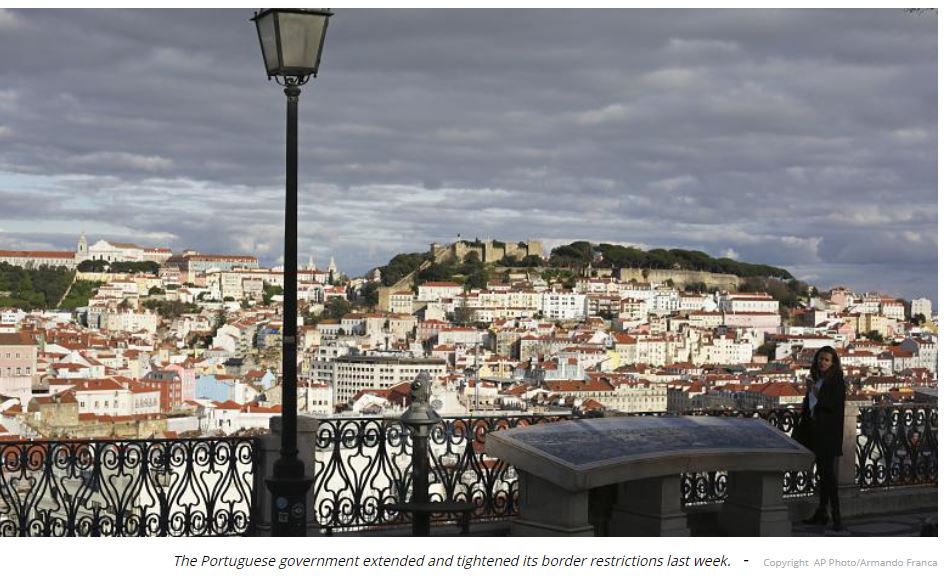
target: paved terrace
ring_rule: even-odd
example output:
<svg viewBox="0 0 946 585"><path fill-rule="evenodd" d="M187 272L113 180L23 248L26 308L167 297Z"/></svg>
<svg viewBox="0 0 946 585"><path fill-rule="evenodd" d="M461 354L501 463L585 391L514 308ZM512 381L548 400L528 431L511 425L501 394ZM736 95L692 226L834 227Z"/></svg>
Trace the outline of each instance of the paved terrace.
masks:
<svg viewBox="0 0 946 585"><path fill-rule="evenodd" d="M885 506L901 506L900 510L855 515L844 520L846 531L835 532L826 527L805 525L802 521L817 502L813 497L800 500L793 511L792 537L836 537L841 538L860 537L910 537L935 536L937 528L936 488L906 488L874 494L861 500L860 505ZM437 526L432 531L432 535L440 537L504 537L509 535L509 521L499 521L490 523L473 524L468 535L464 535L454 526ZM692 537L715 537L726 536L718 530L711 518L717 509L710 504L704 514L694 513L690 522L693 532ZM361 532L340 533L336 536L410 536L410 527L400 527L395 529ZM859 498L849 490L841 512L852 507L852 499ZM913 507L902 508L909 498L920 504ZM933 534L928 533L932 528Z"/></svg>
<svg viewBox="0 0 946 585"><path fill-rule="evenodd" d="M937 518L937 509L933 508L921 508L916 510L884 514L875 514L858 517L846 522L847 531L842 533L835 533L822 527L807 526L801 523L793 523L792 536L797 537L894 537L923 536L922 532L924 525Z"/></svg>

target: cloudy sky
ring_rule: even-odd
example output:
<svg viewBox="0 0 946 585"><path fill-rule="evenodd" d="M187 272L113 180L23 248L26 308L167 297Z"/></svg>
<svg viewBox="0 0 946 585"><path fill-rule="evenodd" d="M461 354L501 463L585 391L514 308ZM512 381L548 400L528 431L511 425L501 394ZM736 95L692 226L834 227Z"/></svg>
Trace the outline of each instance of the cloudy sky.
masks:
<svg viewBox="0 0 946 585"><path fill-rule="evenodd" d="M320 76L302 90L300 149L300 260L324 266L332 254L343 271L359 275L400 252L427 250L430 242L456 238L542 239L547 247L580 239L657 247L680 247L780 266L821 287L842 284L904 296L937 298L937 15L890 10L815 10L387 11L339 9L329 27ZM282 90L266 79L249 9L229 11L0 10L0 249L70 249L79 235L219 253L256 253L265 265L281 262L285 117Z"/></svg>

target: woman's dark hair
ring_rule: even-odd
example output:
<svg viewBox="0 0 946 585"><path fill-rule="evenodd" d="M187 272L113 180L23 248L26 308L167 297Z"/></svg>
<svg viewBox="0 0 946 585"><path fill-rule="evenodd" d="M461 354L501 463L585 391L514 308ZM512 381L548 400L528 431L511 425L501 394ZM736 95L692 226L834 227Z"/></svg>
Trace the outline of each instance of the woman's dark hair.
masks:
<svg viewBox="0 0 946 585"><path fill-rule="evenodd" d="M819 358L822 353L829 353L832 357L832 367L825 373L824 378L827 380L835 380L843 383L843 373L838 355L835 349L831 346L823 346L814 355L810 369L810 375L813 380L817 380L822 378L818 363Z"/></svg>

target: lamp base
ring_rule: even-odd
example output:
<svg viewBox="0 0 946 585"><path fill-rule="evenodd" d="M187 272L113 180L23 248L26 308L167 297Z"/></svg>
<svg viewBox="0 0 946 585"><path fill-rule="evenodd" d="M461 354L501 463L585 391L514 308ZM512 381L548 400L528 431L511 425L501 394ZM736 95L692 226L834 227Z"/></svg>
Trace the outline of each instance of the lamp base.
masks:
<svg viewBox="0 0 946 585"><path fill-rule="evenodd" d="M314 511L306 509L306 496L314 482L314 478L304 476L304 463L298 459L279 458L273 467L273 476L264 480L271 495L272 536L306 537L308 518Z"/></svg>

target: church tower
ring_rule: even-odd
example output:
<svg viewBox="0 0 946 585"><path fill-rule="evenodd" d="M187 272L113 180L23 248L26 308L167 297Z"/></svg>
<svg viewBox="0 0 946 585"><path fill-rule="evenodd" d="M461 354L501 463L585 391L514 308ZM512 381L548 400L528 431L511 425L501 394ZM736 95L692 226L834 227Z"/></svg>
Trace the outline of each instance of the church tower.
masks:
<svg viewBox="0 0 946 585"><path fill-rule="evenodd" d="M88 258L88 246L86 238L84 232L82 232L78 241L76 252L76 262L80 263Z"/></svg>

